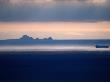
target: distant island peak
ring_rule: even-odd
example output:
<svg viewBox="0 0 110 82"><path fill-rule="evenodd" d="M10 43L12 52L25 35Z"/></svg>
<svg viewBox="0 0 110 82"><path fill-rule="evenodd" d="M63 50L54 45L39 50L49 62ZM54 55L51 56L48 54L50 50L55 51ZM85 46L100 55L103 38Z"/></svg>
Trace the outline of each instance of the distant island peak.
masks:
<svg viewBox="0 0 110 82"><path fill-rule="evenodd" d="M51 37L41 39L39 38L34 38L30 36L26 35L22 35L20 38L16 39L10 39L4 40L0 40L0 45L88 45L86 46L90 45L94 46L98 44L105 45L109 46L110 44L110 39L99 39L101 40L95 39L97 40L93 39L94 40L89 39L77 40L79 39L69 40L56 40L55 38L55 40Z"/></svg>
<svg viewBox="0 0 110 82"><path fill-rule="evenodd" d="M20 38L18 39L23 40L53 40L53 38L51 37L40 39L38 38L34 39L34 38L27 35L24 35Z"/></svg>

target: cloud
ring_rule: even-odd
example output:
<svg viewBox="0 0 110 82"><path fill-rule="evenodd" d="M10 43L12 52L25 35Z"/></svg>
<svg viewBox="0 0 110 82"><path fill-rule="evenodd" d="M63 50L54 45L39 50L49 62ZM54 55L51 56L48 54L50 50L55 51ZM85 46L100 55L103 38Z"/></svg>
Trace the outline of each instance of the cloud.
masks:
<svg viewBox="0 0 110 82"><path fill-rule="evenodd" d="M110 0L106 0L106 3L105 1L93 0L0 0L0 4L1 2L3 7L0 7L0 21L84 21L82 22L87 21L110 21ZM16 4L21 3L25 5L17 6L18 5L11 6L6 4L10 4L8 3L14 3L12 4L18 3ZM39 5L30 5L32 6L28 5L31 3L36 4L32 2L35 2ZM51 3L51 5L47 4L47 5L42 2L46 2L45 1L49 3L50 1ZM104 4L102 5L95 5L97 3L103 4L102 3ZM74 3L69 3L67 2L72 2L70 1L74 1ZM66 4L62 4L62 2L66 2ZM38 4L38 3L42 3L43 5ZM52 4L54 3L52 2L58 2L56 3ZM95 4L89 4L91 3L95 3ZM78 2L75 2L76 1ZM76 3L78 4L75 4Z"/></svg>
<svg viewBox="0 0 110 82"><path fill-rule="evenodd" d="M41 3L53 2L57 3L55 2L59 2L66 3L64 2L70 3L68 2L72 3L70 2L77 3L75 2L79 3L83 3L81 2L85 3L83 2L88 3L100 4L101 2L101 4L107 2L109 0L0 0L0 3L15 4L30 4L28 3L32 4Z"/></svg>

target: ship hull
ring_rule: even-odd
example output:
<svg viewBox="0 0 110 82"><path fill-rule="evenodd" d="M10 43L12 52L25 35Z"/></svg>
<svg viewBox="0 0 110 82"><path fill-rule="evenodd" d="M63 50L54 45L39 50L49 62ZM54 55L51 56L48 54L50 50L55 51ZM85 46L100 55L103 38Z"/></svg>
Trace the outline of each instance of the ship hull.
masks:
<svg viewBox="0 0 110 82"><path fill-rule="evenodd" d="M109 46L105 45L96 45L96 48L109 48Z"/></svg>

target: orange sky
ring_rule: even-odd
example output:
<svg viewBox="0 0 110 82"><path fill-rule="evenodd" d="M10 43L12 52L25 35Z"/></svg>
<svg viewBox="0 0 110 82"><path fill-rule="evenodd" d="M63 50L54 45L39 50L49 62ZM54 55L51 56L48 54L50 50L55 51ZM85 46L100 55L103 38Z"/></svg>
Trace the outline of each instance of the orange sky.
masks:
<svg viewBox="0 0 110 82"><path fill-rule="evenodd" d="M110 22L98 22L88 23L72 22L52 22L40 23L36 22L32 23L31 22L25 23L27 22L22 23L18 22L20 23L16 22L17 23L13 22L6 23L1 22L0 25L0 39L1 39L18 38L24 34L26 34L32 36L34 38L42 38L51 36L56 39L90 39L88 38L94 39L105 38L109 38L110 40Z"/></svg>

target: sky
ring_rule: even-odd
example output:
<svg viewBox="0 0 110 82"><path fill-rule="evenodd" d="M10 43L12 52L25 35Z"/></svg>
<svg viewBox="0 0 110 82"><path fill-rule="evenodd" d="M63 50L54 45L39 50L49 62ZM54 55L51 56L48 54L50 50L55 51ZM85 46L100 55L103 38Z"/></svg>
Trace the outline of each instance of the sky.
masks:
<svg viewBox="0 0 110 82"><path fill-rule="evenodd" d="M0 39L9 39L18 38L25 34L32 36L34 38L40 38L49 37L51 36L56 39L110 39L110 0L0 0Z"/></svg>

